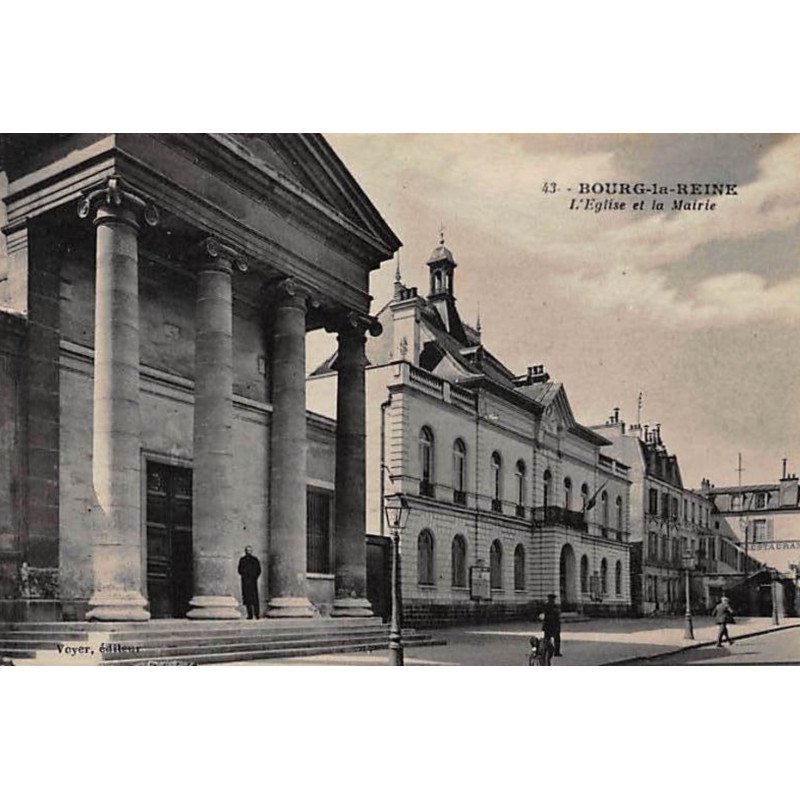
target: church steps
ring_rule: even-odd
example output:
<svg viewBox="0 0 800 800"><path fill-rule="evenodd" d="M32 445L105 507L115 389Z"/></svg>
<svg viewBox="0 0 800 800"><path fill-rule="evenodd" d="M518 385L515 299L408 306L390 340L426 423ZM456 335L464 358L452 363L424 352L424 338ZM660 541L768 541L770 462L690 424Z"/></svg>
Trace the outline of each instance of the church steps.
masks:
<svg viewBox="0 0 800 800"><path fill-rule="evenodd" d="M275 625L273 620L243 624L237 622L212 624L175 620L149 627L147 623L99 628L92 624L75 623L67 630L58 625L15 625L13 630L0 630L0 654L29 663L54 663L76 665L100 662L106 664L148 663L154 660L210 661L217 662L257 658L279 658L288 654L329 653L382 649L388 647L388 627L378 619L361 620L310 620L305 624L280 620L283 624ZM428 634L406 629L403 635L407 645L439 644ZM57 653L60 644L73 647L90 646L96 651L94 657L86 654L72 655ZM99 654L100 643L141 649L137 652Z"/></svg>

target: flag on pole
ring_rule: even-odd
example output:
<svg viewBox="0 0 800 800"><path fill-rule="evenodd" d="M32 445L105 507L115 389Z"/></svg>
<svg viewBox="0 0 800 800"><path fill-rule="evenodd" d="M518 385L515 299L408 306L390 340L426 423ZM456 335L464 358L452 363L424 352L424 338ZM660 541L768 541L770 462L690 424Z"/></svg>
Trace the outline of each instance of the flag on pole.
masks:
<svg viewBox="0 0 800 800"><path fill-rule="evenodd" d="M588 511L596 505L596 500L599 494L606 485L608 481L604 481L604 482L595 492L589 500L586 505L584 511Z"/></svg>

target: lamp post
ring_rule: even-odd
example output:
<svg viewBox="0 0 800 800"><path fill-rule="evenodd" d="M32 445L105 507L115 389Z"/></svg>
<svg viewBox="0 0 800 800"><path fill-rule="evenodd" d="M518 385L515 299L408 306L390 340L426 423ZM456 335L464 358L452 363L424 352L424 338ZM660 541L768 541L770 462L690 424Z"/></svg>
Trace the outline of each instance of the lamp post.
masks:
<svg viewBox="0 0 800 800"><path fill-rule="evenodd" d="M409 511L408 503L404 495L397 493L386 496L384 500L384 510L392 538L391 599L392 600L389 641L389 666L404 666L404 659L402 637L402 601L400 555L400 535L405 525Z"/></svg>
<svg viewBox="0 0 800 800"><path fill-rule="evenodd" d="M777 570L773 569L770 570L771 588L772 610L772 622L775 626L779 625L778 603L777 580Z"/></svg>
<svg viewBox="0 0 800 800"><path fill-rule="evenodd" d="M692 618L691 609L690 576L691 570L695 565L695 558L693 554L687 551L683 557L683 564L685 572L685 620L684 639L689 640L694 640L693 622Z"/></svg>

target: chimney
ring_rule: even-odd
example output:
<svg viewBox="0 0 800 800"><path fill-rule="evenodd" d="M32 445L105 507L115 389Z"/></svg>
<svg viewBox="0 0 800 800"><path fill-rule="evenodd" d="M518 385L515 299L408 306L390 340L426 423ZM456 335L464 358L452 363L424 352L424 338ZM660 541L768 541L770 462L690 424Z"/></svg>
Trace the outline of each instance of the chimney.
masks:
<svg viewBox="0 0 800 800"><path fill-rule="evenodd" d="M531 384L547 382L550 378L549 374L546 372L543 364L528 366L527 373L527 377L529 384Z"/></svg>
<svg viewBox="0 0 800 800"><path fill-rule="evenodd" d="M782 479L786 480L787 474L787 458L784 457L782 460Z"/></svg>
<svg viewBox="0 0 800 800"><path fill-rule="evenodd" d="M619 423L619 416L620 408L616 406L613 410L612 421L615 423Z"/></svg>

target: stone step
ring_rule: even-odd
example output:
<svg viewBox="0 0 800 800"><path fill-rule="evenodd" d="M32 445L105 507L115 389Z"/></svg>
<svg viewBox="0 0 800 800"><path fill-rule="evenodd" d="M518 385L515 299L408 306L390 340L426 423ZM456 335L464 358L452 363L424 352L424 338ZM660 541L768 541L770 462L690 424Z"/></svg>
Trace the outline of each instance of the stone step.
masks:
<svg viewBox="0 0 800 800"><path fill-rule="evenodd" d="M17 660L35 658L31 663L53 663L73 665L87 665L97 663L127 663L166 660L196 661L200 657L214 656L214 661L239 660L241 653L256 653L263 658L282 657L271 653L343 652L366 649L383 649L388 647L388 626L355 626L346 631L336 627L332 630L269 631L259 634L252 631L242 633L217 631L219 635L211 637L175 636L164 630L157 638L138 638L130 634L125 639L111 643L141 649L137 652L109 653L100 655L99 642L107 638L92 636L94 655L86 654L70 655L54 652L63 639L40 637L4 642L0 635L0 653ZM443 640L434 640L430 634L407 629L403 633L404 642L409 646L444 644ZM87 644L87 639L72 639L67 644L76 647Z"/></svg>
<svg viewBox="0 0 800 800"><path fill-rule="evenodd" d="M166 665L177 660L184 664L188 662L199 664L223 663L233 661L277 659L354 652L366 652L387 649L388 641L378 644L369 643L363 644L352 644L344 646L332 645L320 645L309 647L288 647L266 651L257 649L232 653L225 652L200 654L181 658L171 656L143 659L134 659L115 661L104 661L100 666L117 666ZM426 639L409 643L405 642L406 646L421 647L447 644L445 640Z"/></svg>
<svg viewBox="0 0 800 800"><path fill-rule="evenodd" d="M385 625L379 617L371 618L311 618L307 620L289 619L267 619L255 621L219 621L157 620L135 623L48 622L38 623L10 623L0 624L0 639L7 633L54 634L62 635L71 634L84 634L102 632L112 634L158 635L167 632L190 630L195 633L201 632L205 633L260 630L279 631L305 631L311 629L325 630L344 629L383 628Z"/></svg>
<svg viewBox="0 0 800 800"><path fill-rule="evenodd" d="M94 643L104 642L123 645L134 645L195 644L217 643L222 645L246 642L277 641L288 641L301 637L323 640L337 640L356 635L388 636L388 626L365 626L346 629L339 628L325 629L316 627L302 628L294 630L217 630L205 633L189 627L174 631L149 632L145 635L131 632L112 634L95 633L91 638ZM0 648L12 646L42 649L56 649L59 644L84 644L90 641L88 634L65 634L61 631L54 634L30 634L22 632L0 633ZM413 630L409 629L406 633L411 634Z"/></svg>
<svg viewBox="0 0 800 800"><path fill-rule="evenodd" d="M15 660L22 659L32 659L36 657L37 652L36 648L32 649L19 647L9 647L11 648L0 647L0 657L7 657Z"/></svg>
<svg viewBox="0 0 800 800"><path fill-rule="evenodd" d="M103 636L64 639L60 637L41 637L27 636L13 640L0 637L0 650L6 647L23 647L37 649L57 649L58 645L77 646L91 644L98 646L102 643L125 646L136 645L142 646L193 645L217 644L222 646L231 644L292 641L299 638L316 639L321 641L346 639L350 637L363 635L384 638L389 634L385 631L378 629L359 631L300 631L291 633L245 634L237 635L233 633L226 635L203 636L193 635L172 635L162 634L158 636L144 637L129 635L113 639Z"/></svg>
<svg viewBox="0 0 800 800"><path fill-rule="evenodd" d="M296 639L284 641L242 642L234 644L205 643L191 645L169 642L156 646L144 647L137 652L81 654L77 655L59 654L49 650L16 650L11 657L16 659L36 657L33 663L81 666L104 664L123 664L145 662L156 660L179 660L183 662L191 662L211 656L217 661L237 661L243 653L257 653L261 655L248 657L275 658L287 653L345 652L367 649L387 649L388 637L365 634L340 640ZM406 633L404 637L404 645L417 647L444 644L444 640L436 640L426 633Z"/></svg>

